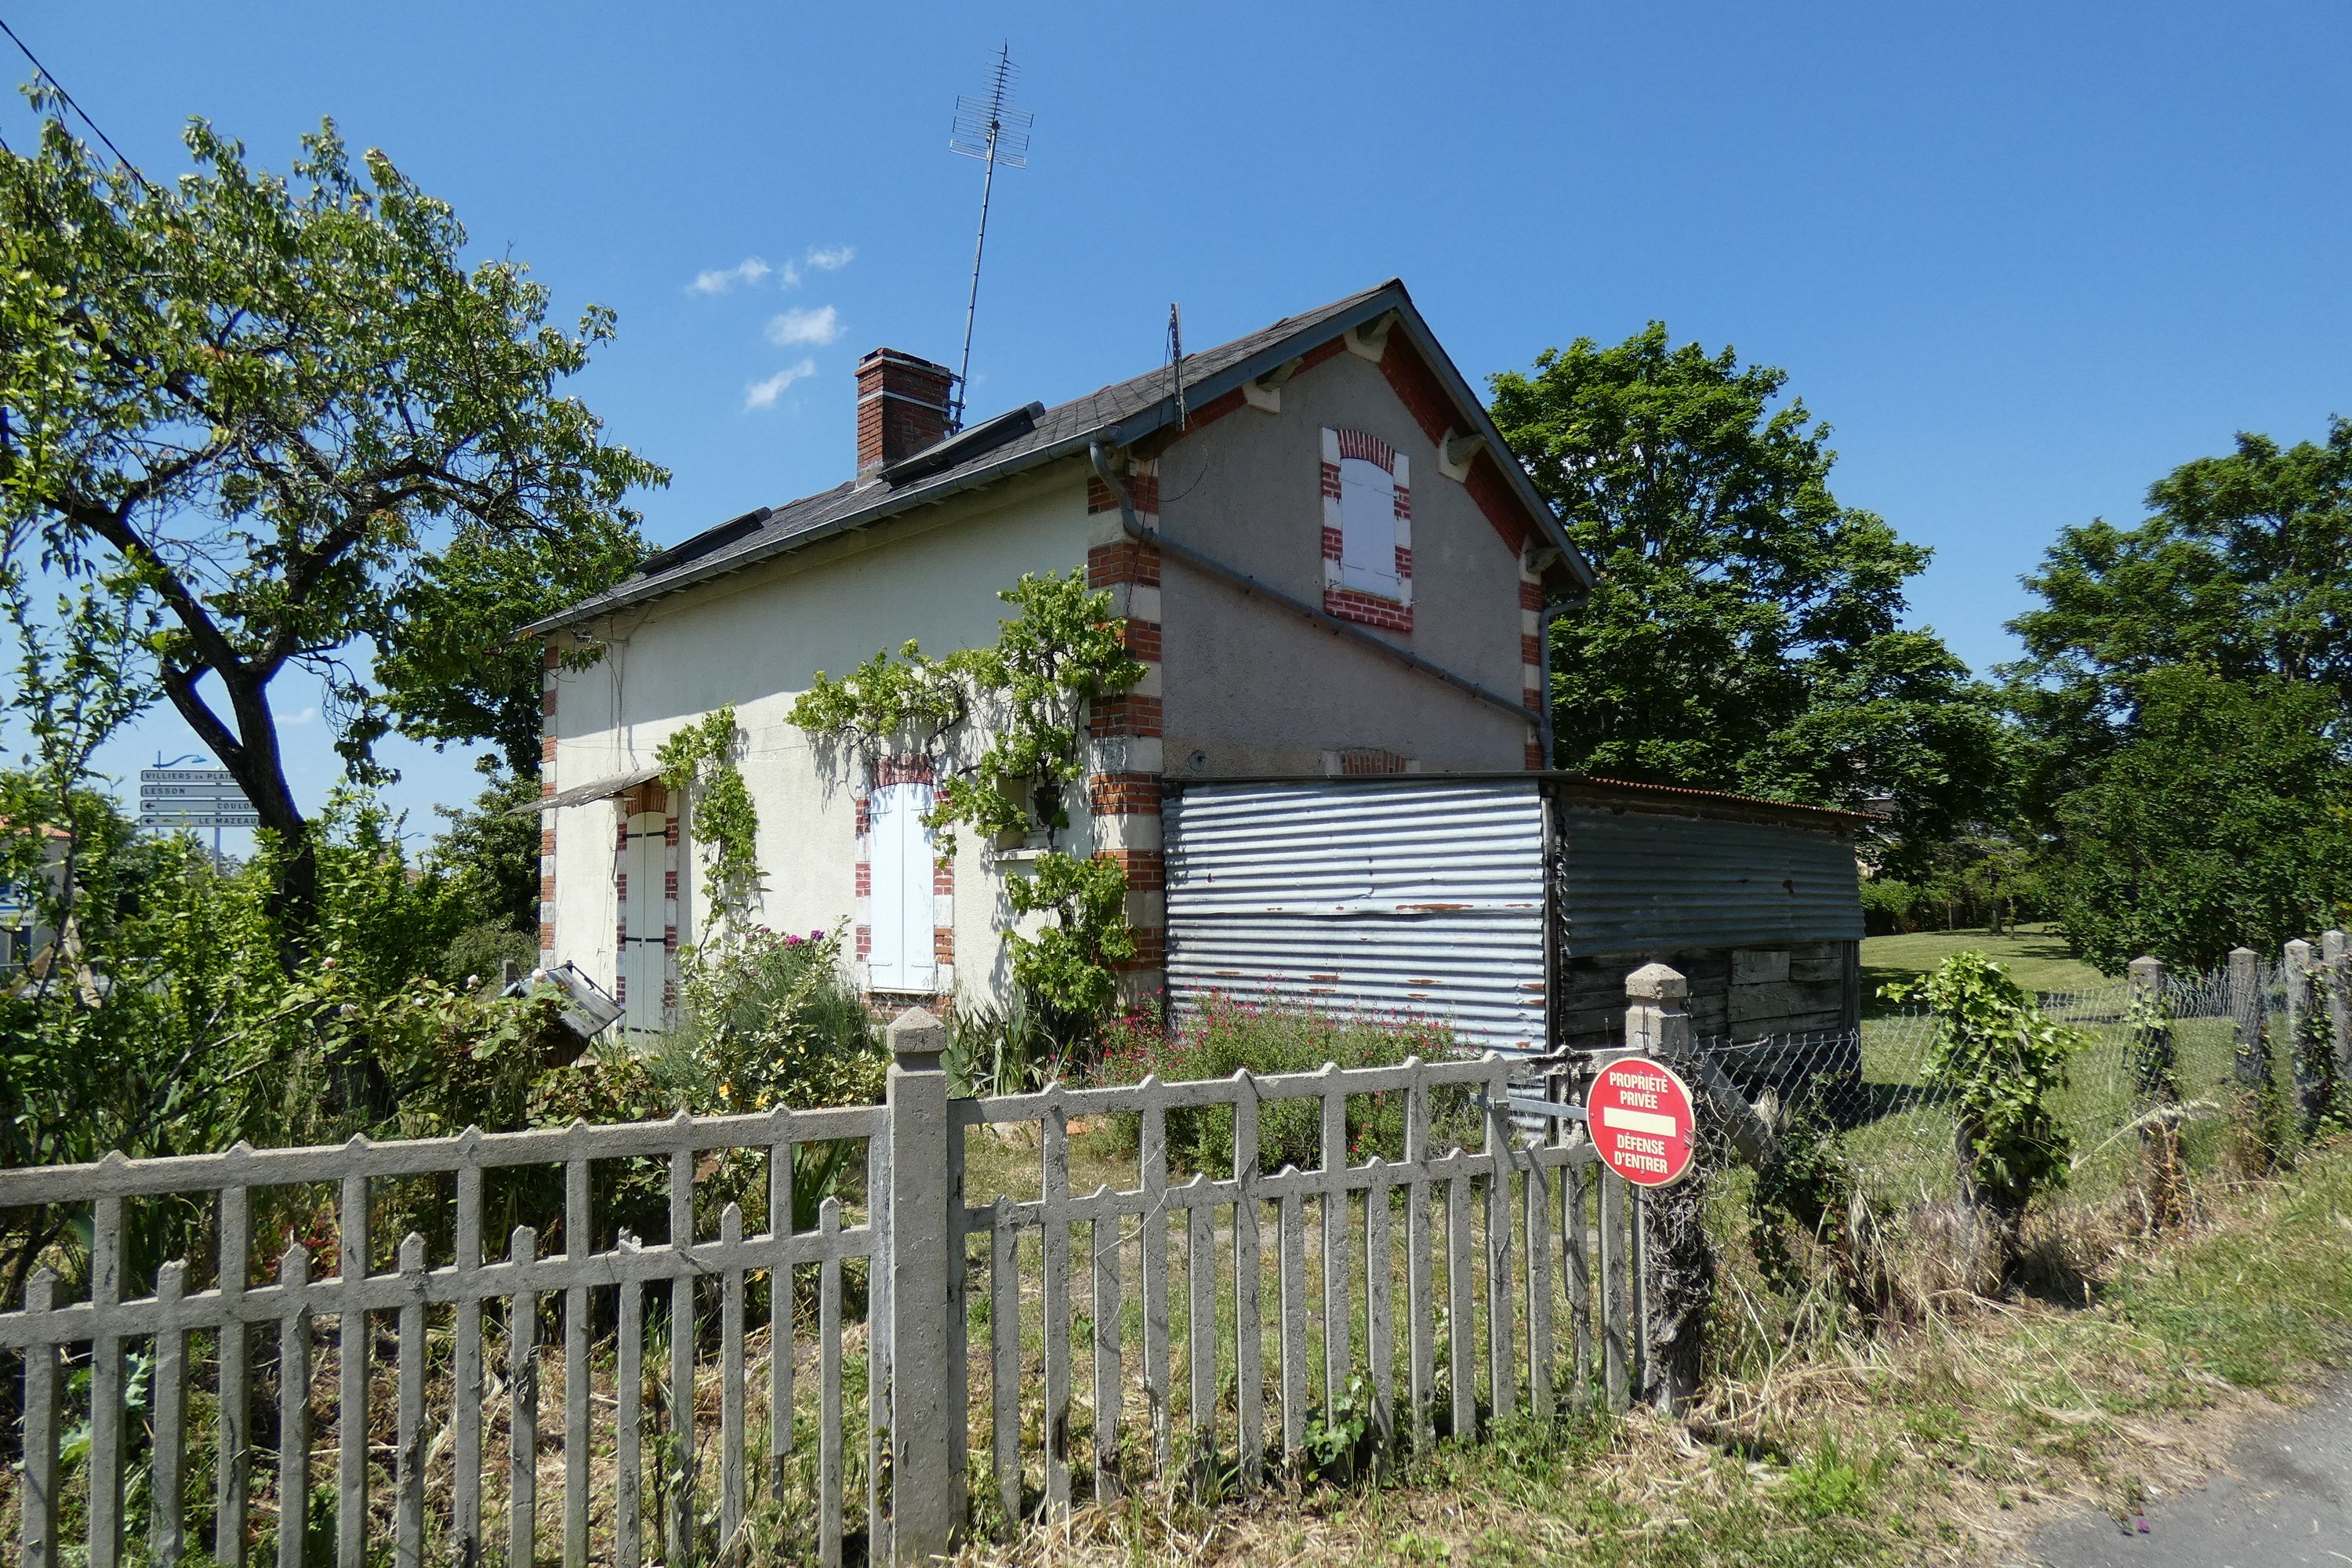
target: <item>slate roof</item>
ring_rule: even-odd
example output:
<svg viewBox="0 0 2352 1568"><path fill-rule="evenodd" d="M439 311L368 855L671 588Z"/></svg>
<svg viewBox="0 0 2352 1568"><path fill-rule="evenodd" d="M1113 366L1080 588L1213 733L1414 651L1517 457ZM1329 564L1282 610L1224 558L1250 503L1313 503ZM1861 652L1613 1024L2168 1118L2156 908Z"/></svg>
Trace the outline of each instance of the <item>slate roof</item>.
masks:
<svg viewBox="0 0 2352 1568"><path fill-rule="evenodd" d="M522 635L542 634L667 594L824 538L1087 449L1092 440L1121 447L1175 419L1175 381L1165 365L1050 408L1030 405L1031 429L956 462L893 483L891 472L923 468L920 453L862 482L856 480L727 522L649 557L646 564L656 566L528 627ZM1186 406L1192 410L1342 331L1397 310L1401 326L1441 380L1450 384L1471 425L1500 457L1508 449L1415 310L1401 280L1391 280L1184 358L1181 368ZM1589 587L1592 574L1517 464L1505 458L1500 466L1577 576ZM734 532L716 548L697 551L697 540Z"/></svg>

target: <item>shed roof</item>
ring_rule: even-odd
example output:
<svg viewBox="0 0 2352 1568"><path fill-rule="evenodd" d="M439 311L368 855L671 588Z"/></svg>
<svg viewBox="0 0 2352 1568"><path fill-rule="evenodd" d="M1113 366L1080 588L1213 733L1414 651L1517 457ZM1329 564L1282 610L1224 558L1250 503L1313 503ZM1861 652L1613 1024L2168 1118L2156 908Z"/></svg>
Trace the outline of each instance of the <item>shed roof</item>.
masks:
<svg viewBox="0 0 2352 1568"><path fill-rule="evenodd" d="M1092 441L1124 447L1176 422L1178 378L1164 365L1050 408L1034 404L968 428L862 482L855 480L777 506L743 514L649 557L638 574L523 629L524 635L544 634L679 590L832 536L1084 450ZM1588 588L1594 580L1591 569L1516 461L1473 391L1431 333L1400 279L1389 281L1182 359L1181 369L1185 405L1193 410L1340 333L1396 310L1400 328L1446 388L1471 433L1486 437L1512 491L1572 574Z"/></svg>

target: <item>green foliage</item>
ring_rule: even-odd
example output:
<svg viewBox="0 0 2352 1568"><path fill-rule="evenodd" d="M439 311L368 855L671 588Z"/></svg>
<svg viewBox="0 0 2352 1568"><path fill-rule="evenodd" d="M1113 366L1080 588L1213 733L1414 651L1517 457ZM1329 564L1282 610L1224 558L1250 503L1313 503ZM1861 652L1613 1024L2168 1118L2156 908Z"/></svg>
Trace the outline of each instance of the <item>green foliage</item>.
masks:
<svg viewBox="0 0 2352 1568"><path fill-rule="evenodd" d="M705 857L706 894L730 932L741 927L752 900L759 896L761 873L756 858L757 813L733 756L741 740L731 703L670 735L656 750L656 757L668 786L692 801L691 834Z"/></svg>
<svg viewBox="0 0 2352 1568"><path fill-rule="evenodd" d="M2027 652L2003 673L2027 742L2025 806L2050 847L2057 915L2083 952L2109 969L2145 951L2183 966L2208 968L2242 940L2263 947L2335 921L2352 900L2352 826L2341 804L2352 781L2344 746L2352 718L2352 422L2336 418L2325 441L2285 447L2265 437L2241 433L2231 454L2186 463L2149 488L2147 519L2126 528L2098 521L2063 531L2026 583L2041 604L2011 624Z"/></svg>
<svg viewBox="0 0 2352 1568"><path fill-rule="evenodd" d="M2050 1022L2000 967L1979 952L1953 954L1928 975L1883 987L1882 994L1895 1002L1923 1001L1932 1009L1937 1026L1936 1039L1922 1065L1922 1083L1952 1095L1963 1194L2001 1220L2005 1235L2013 1239L2017 1222L2031 1199L2064 1183L2070 1140L2052 1101L2065 1082L2067 1057L2082 1044L2076 1032Z"/></svg>
<svg viewBox="0 0 2352 1568"><path fill-rule="evenodd" d="M1051 851L1037 858L1031 877L1013 879L1007 886L1008 900L1016 914L1049 913L1055 920L1032 937L1014 932L1007 937L1015 984L1049 1016L1074 1021L1098 1017L1118 999L1114 965L1134 957L1137 943L1125 918L1126 882L1123 868L1108 858L1083 858Z"/></svg>
<svg viewBox="0 0 2352 1568"><path fill-rule="evenodd" d="M676 1037L653 1060L650 1070L669 1084L678 1106L716 1114L766 1110L781 1104L799 1108L873 1103L881 1097L887 1062L880 1032L844 970L839 934L781 935L760 927L724 950L696 949L681 963L681 1022Z"/></svg>
<svg viewBox="0 0 2352 1568"><path fill-rule="evenodd" d="M1453 1037L1444 1026L1416 1018L1340 1018L1293 1005L1252 1004L1212 995L1171 1033L1151 1011L1125 1016L1108 1030L1097 1074L1100 1083L1133 1083L1155 1074L1166 1081L1225 1078L1243 1068L1260 1076L1318 1071L1328 1061L1345 1068L1394 1066L1415 1055L1431 1061L1452 1054ZM1287 1165L1308 1170L1321 1166L1320 1101L1312 1098L1262 1101L1258 1110L1259 1169L1267 1174ZM1171 1167L1221 1177L1231 1174L1234 1156L1231 1106L1170 1109L1165 1117ZM1393 1160L1402 1158L1405 1109L1402 1093L1348 1097L1345 1154L1351 1163L1378 1153ZM1433 1110L1432 1144L1477 1144L1481 1119L1463 1100L1442 1100Z"/></svg>
<svg viewBox="0 0 2352 1568"><path fill-rule="evenodd" d="M855 746L870 758L904 751L929 757L940 783L928 818L940 854L952 854L958 824L991 838L1024 831L1029 820L1021 792L1035 802L1048 839L1069 824L1065 792L1085 776L1087 703L1133 687L1147 671L1126 649L1109 594L1088 589L1080 567L1066 574L1028 574L999 596L1020 613L1001 624L996 644L931 659L911 640L895 656L879 652L842 680L821 672L791 710L790 720L820 740ZM1125 873L1108 858L1077 857L1050 848L1036 860L1030 877L1011 881L1007 898L1015 915L1050 913L1054 921L1034 935L1010 936L1013 978L1051 1034L1066 1038L1110 1008L1117 997L1115 965L1133 956L1136 945L1124 914Z"/></svg>
<svg viewBox="0 0 2352 1568"><path fill-rule="evenodd" d="M2159 1104L2178 1103L2181 1092L2172 1016L2162 996L2154 994L2135 992L2129 1003L2126 1018L2126 1055L2137 1093L2143 1099Z"/></svg>
<svg viewBox="0 0 2352 1568"><path fill-rule="evenodd" d="M950 1040L943 1059L953 1093L960 1096L1001 1096L1028 1092L1062 1075L1063 1065L1073 1052L1073 1043L1055 1039L1045 1029L1040 1013L1017 992L1010 1007L958 1005L946 1021Z"/></svg>
<svg viewBox="0 0 2352 1568"><path fill-rule="evenodd" d="M425 194L379 152L353 163L331 122L304 140L289 178L250 168L241 145L198 120L184 133L194 171L162 183L101 163L68 133L55 94L30 94L44 124L37 153L0 154L0 532L38 538L47 567L69 581L127 584L162 619L141 641L165 696L239 783L265 824L279 836L286 963L298 962L318 897L307 823L288 785L268 689L288 668L305 668L337 694L346 763L371 777L370 743L385 722L346 665L356 644L385 652L383 702L428 739L467 736L486 723L512 749L537 693L518 656L490 644L569 583L531 580L534 570L578 548L604 572L635 534L625 492L667 479L662 469L604 440L598 420L562 387L614 331L611 312L590 306L572 333L547 325L550 290L507 258L464 264L465 234L447 205ZM453 662L478 671L467 698L447 684Z"/></svg>
<svg viewBox="0 0 2352 1568"><path fill-rule="evenodd" d="M2352 723L2333 689L2315 683L2232 682L2205 669L2179 668L2153 672L2136 682L2137 710L2129 739L2112 750L2054 805L2056 834L2046 878L2056 916L2077 952L2111 973L2144 952L2184 969L2212 969L2241 942L2268 950L2296 935L2334 924L2352 907L2352 770L2341 748Z"/></svg>
<svg viewBox="0 0 2352 1568"><path fill-rule="evenodd" d="M2299 1088L2305 1134L2314 1139L2352 1131L2352 1082L2347 1080L2336 1052L2329 1003L2347 983L2340 969L2324 966L2307 973L2304 977L2305 994L2299 1037L2294 1043L2294 1076Z"/></svg>
<svg viewBox="0 0 2352 1568"><path fill-rule="evenodd" d="M2000 815L2004 772L2000 725L1989 695L1931 633L1899 629L1904 582L1925 567L1929 552L1902 542L1882 518L1839 504L1828 486L1835 454L1801 401L1780 402L1786 373L1669 342L1664 323L1655 322L1613 348L1582 340L1493 380L1496 420L1601 578L1588 605L1554 622L1552 704L1559 765L1612 776L1674 781L1854 807L1870 795L1894 795L1905 814L1895 857L1969 820Z"/></svg>

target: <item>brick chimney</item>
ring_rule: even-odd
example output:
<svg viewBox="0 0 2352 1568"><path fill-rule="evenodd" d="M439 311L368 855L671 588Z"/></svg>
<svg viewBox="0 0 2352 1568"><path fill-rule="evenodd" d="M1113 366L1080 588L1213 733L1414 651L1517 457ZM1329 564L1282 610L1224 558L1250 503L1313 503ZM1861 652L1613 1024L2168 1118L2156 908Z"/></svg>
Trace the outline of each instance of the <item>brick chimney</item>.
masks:
<svg viewBox="0 0 2352 1568"><path fill-rule="evenodd" d="M949 433L949 405L954 374L948 368L895 350L878 348L866 355L857 365L857 463L862 479L936 444Z"/></svg>

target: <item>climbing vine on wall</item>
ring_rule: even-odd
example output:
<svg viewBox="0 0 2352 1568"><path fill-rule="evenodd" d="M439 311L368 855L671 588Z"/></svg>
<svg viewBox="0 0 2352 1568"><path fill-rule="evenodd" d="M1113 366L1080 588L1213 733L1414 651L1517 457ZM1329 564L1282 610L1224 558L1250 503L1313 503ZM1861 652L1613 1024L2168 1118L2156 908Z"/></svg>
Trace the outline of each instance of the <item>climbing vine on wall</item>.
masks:
<svg viewBox="0 0 2352 1568"><path fill-rule="evenodd" d="M990 838L1027 830L1033 808L1049 840L1029 879L1014 881L1007 894L1016 912L1050 912L1055 923L1034 939L1012 939L1014 978L1024 990L1058 1013L1088 1016L1108 1006L1116 989L1109 965L1133 955L1134 942L1124 919L1125 877L1114 861L1076 858L1053 847L1055 836L1068 826L1067 792L1087 773L1087 704L1128 690L1143 679L1147 668L1126 648L1110 594L1088 589L1083 568L1065 574L1029 574L998 596L1019 613L1003 622L995 644L932 658L910 640L895 654L881 651L840 679L821 671L790 712L791 721L821 741L855 747L869 760L912 753L930 759L937 785L927 825L940 835L940 853L951 853L959 826Z"/></svg>
<svg viewBox="0 0 2352 1568"><path fill-rule="evenodd" d="M691 833L705 856L705 893L724 927L742 929L751 902L759 893L760 872L754 853L759 817L734 757L742 738L731 703L673 734L658 747L655 755L667 786L691 802Z"/></svg>

